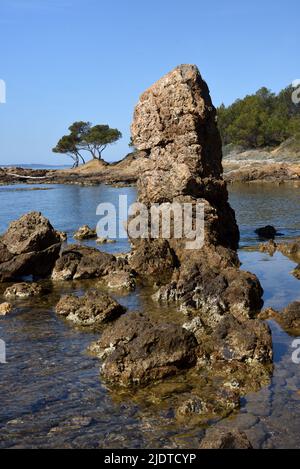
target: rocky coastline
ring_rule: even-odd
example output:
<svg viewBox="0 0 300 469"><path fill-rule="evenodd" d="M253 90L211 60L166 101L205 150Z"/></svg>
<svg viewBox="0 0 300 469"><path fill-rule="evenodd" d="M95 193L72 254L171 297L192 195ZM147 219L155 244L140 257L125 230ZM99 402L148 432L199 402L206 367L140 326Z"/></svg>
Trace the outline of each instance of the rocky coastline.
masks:
<svg viewBox="0 0 300 469"><path fill-rule="evenodd" d="M149 166L149 161L144 152L136 152L128 154L122 161L109 164L99 160L92 161L76 169L52 170L42 170L17 167L0 167L0 185L17 184L76 184L86 186L102 184L107 184L117 186L127 186L136 185L139 177ZM300 161L299 152L288 151L282 146L272 150L246 150L237 148L229 150L225 148L222 162L224 174L224 179L228 184L239 183L274 183L278 184L285 183L300 184Z"/></svg>

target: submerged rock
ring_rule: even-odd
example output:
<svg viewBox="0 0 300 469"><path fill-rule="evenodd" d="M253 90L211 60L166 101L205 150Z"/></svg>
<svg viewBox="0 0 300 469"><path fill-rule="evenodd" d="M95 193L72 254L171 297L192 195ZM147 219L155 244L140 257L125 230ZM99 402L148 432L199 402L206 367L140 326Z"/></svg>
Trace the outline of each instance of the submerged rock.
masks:
<svg viewBox="0 0 300 469"><path fill-rule="evenodd" d="M104 293L97 291L88 291L84 296L80 297L73 295L69 295L62 297L56 307L56 313L76 325L83 327L96 328L116 319L121 315L125 313L126 309L113 299Z"/></svg>
<svg viewBox="0 0 300 469"><path fill-rule="evenodd" d="M200 445L200 449L253 449L252 445L248 439L247 435L243 432L235 430L228 431L219 429L211 429L207 430L206 434Z"/></svg>
<svg viewBox="0 0 300 469"><path fill-rule="evenodd" d="M61 241L59 236L50 223L40 212L32 212L23 216L18 220L11 223L6 233L0 239L0 282L10 281L25 276L31 275L39 277L45 277L50 274L57 258L58 258L61 246Z"/></svg>
<svg viewBox="0 0 300 469"><path fill-rule="evenodd" d="M4 297L9 298L17 297L18 298L27 298L40 295L43 293L43 289L39 284L35 283L29 283L21 282L23 283L19 283L12 285L13 286L7 288L4 293Z"/></svg>
<svg viewBox="0 0 300 469"><path fill-rule="evenodd" d="M176 416L177 420L181 420L192 419L199 422L203 419L205 421L217 416L225 417L232 413L233 411L238 409L240 405L239 394L237 392L223 388L211 393L211 394L204 397L196 394L191 395L179 405L176 411Z"/></svg>
<svg viewBox="0 0 300 469"><path fill-rule="evenodd" d="M11 312L12 310L12 305L10 303L6 302L0 304L0 316L5 316Z"/></svg>
<svg viewBox="0 0 300 469"><path fill-rule="evenodd" d="M92 229L87 225L83 225L83 226L79 228L77 232L75 233L73 237L78 240L93 239L97 238L97 234L96 230Z"/></svg>
<svg viewBox="0 0 300 469"><path fill-rule="evenodd" d="M196 364L196 356L197 342L193 334L174 324L154 323L146 316L139 313L132 312L123 316L112 325L104 331L100 340L91 346L90 350L104 361L101 370L104 379L111 383L123 386L144 385L158 381L165 377L174 375Z"/></svg>
<svg viewBox="0 0 300 469"><path fill-rule="evenodd" d="M267 225L267 226L256 229L255 232L260 238L269 239L274 239L276 235L278 235L276 228L270 225Z"/></svg>

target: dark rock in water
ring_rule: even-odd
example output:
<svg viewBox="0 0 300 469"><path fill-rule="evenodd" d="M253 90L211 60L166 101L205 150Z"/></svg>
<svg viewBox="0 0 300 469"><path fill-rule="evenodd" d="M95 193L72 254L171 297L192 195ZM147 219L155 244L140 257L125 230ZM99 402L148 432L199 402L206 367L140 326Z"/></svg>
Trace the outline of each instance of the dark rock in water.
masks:
<svg viewBox="0 0 300 469"><path fill-rule="evenodd" d="M44 277L50 274L57 258L58 258L61 246L61 239L48 220L37 212L32 212L23 216L18 220L12 223L5 234L0 239L0 281L10 281L28 275Z"/></svg>
<svg viewBox="0 0 300 469"><path fill-rule="evenodd" d="M111 269L116 269L118 265L117 259L113 255L102 252L96 249L83 246L73 245L69 245L61 254L54 267L52 274L52 280L62 280L81 279L98 278L107 275Z"/></svg>
<svg viewBox="0 0 300 469"><path fill-rule="evenodd" d="M219 429L210 429L206 431L206 435L201 442L200 447L202 449L253 449L252 445L248 439L245 433L235 430L228 431Z"/></svg>
<svg viewBox="0 0 300 469"><path fill-rule="evenodd" d="M90 239L94 239L97 238L97 234L96 230L92 229L87 225L83 225L85 226L80 227L76 233L74 234L74 238L80 240Z"/></svg>
<svg viewBox="0 0 300 469"><path fill-rule="evenodd" d="M256 229L255 232L260 238L269 239L274 239L277 234L278 234L276 229L272 226L271 225L267 225L267 226Z"/></svg>
<svg viewBox="0 0 300 469"><path fill-rule="evenodd" d="M62 297L56 307L56 313L76 325L83 327L96 328L114 320L125 313L126 309L113 299L107 295L98 291L88 291L84 296L80 297L73 295L69 295Z"/></svg>
<svg viewBox="0 0 300 469"><path fill-rule="evenodd" d="M102 375L107 381L121 386L144 385L160 380L165 377L173 375L196 364L196 356L197 342L193 334L174 324L154 323L146 316L139 313L132 312L121 317L111 326L104 331L100 340L91 346L90 351L94 353L104 361L102 367Z"/></svg>
<svg viewBox="0 0 300 469"><path fill-rule="evenodd" d="M190 65L181 65L159 80L142 95L135 111L132 126L132 138L135 146L139 152L147 154L149 165L141 175L138 182L138 201L148 206L155 204L188 203L195 208L197 204L203 204L205 222L204 231L205 239L203 248L185 249L189 232L181 240L171 235L170 239L156 239L150 236L146 239L131 239L133 246L131 264L141 278L153 284L164 285L156 297L160 300L177 301L184 307L210 310L212 304L222 310L238 311L239 315L250 316L261 307L262 290L255 276L239 270L239 261L236 252L239 240L239 233L234 212L229 204L227 188L222 176L222 148L220 135L216 123L216 111L212 104L207 85L203 80L196 66ZM190 217L195 223L195 214Z"/></svg>
<svg viewBox="0 0 300 469"><path fill-rule="evenodd" d="M9 298L17 297L18 298L27 298L41 295L44 291L42 287L36 283L29 283L21 282L23 283L19 283L12 285L13 286L7 288L4 293L4 297Z"/></svg>

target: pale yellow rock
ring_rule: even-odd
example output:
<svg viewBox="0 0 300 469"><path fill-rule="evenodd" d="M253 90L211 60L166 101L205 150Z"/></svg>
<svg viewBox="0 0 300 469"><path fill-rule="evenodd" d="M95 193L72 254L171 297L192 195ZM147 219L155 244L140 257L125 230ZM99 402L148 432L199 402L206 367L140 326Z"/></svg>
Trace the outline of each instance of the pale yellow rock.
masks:
<svg viewBox="0 0 300 469"><path fill-rule="evenodd" d="M0 305L0 316L5 316L11 312L12 310L12 305L10 303L6 302L1 304Z"/></svg>

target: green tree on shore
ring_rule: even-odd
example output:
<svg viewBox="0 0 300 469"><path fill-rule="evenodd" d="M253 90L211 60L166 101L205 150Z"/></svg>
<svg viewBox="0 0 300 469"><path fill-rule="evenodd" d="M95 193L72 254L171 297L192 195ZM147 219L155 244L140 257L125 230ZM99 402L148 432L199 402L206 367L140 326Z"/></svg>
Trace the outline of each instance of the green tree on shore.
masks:
<svg viewBox="0 0 300 469"><path fill-rule="evenodd" d="M117 129L110 128L108 125L97 125L93 126L90 122L78 121L72 124L69 128L70 134L63 136L59 141L52 151L56 153L66 154L72 157L75 168L79 165L80 160L85 164L85 160L81 152L87 152L95 159L101 160L103 151L107 148L107 146L116 142L122 137L121 132Z"/></svg>

